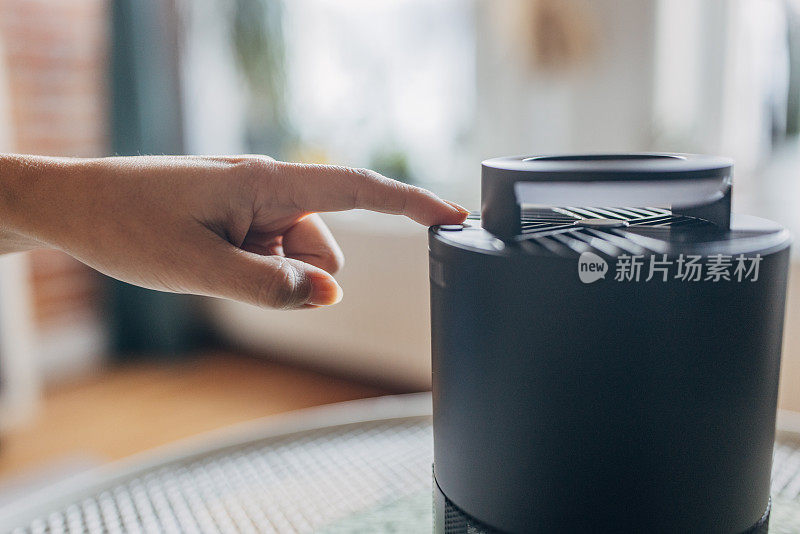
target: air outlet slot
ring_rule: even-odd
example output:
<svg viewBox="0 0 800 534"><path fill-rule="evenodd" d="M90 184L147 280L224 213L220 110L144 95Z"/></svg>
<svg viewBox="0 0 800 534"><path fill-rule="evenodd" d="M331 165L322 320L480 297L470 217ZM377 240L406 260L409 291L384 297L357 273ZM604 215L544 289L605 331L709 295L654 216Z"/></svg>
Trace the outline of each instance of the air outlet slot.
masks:
<svg viewBox="0 0 800 534"><path fill-rule="evenodd" d="M674 215L669 209L648 207L640 208L618 208L574 207L568 206L549 208L534 207L522 209L520 244L528 242L523 248L530 252L549 252L561 255L593 251L607 255L632 254L642 254L652 249L644 246L640 238L630 239L628 229L637 235L657 239L669 239L673 232L716 227L704 220L681 215ZM615 228L612 221L620 221L620 227ZM587 221L586 225L576 224L576 221ZM591 224L592 220L598 220L596 227Z"/></svg>

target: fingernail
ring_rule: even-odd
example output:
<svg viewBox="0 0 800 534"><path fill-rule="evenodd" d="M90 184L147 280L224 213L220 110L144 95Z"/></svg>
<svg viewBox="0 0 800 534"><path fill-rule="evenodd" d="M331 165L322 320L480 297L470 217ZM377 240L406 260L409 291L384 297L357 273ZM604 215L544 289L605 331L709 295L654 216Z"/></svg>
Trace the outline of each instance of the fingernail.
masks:
<svg viewBox="0 0 800 534"><path fill-rule="evenodd" d="M324 306L334 305L342 300L343 292L341 288L333 278L314 278L312 281L312 289L308 304Z"/></svg>

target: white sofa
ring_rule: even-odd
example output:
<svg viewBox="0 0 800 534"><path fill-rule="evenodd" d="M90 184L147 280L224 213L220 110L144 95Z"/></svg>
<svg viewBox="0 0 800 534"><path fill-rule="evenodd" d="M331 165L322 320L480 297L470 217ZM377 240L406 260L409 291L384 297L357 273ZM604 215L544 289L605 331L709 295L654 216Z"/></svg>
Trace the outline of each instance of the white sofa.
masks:
<svg viewBox="0 0 800 534"><path fill-rule="evenodd" d="M426 229L404 218L358 211L323 215L346 255L346 265L337 277L344 290L344 299L339 305L324 309L290 312L265 310L229 301L215 300L211 302L211 313L223 336L238 346L279 359L285 359L406 389L428 389L430 384L429 300Z"/></svg>

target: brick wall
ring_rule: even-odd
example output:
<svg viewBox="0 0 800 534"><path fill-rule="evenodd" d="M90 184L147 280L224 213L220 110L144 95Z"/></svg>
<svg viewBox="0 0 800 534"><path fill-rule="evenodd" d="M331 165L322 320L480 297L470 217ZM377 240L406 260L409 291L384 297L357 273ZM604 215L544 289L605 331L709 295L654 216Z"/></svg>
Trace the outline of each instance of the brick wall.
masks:
<svg viewBox="0 0 800 534"><path fill-rule="evenodd" d="M107 97L108 6L106 0L0 0L0 35L5 56L0 64L6 65L11 126L11 145L0 150L23 153L70 156L96 156L108 152ZM87 324L98 323L99 275L64 254L52 251L37 251L31 254L31 275L35 318L42 342L66 328L86 329ZM62 343L52 340L56 351L69 351ZM83 335L81 350L86 350L88 341ZM58 354L65 361L70 359Z"/></svg>

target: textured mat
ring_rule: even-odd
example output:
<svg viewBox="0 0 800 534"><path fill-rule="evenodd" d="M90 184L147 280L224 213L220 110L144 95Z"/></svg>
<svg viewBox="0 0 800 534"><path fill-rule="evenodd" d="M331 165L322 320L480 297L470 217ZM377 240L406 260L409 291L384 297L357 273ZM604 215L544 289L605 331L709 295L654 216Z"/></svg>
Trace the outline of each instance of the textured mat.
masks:
<svg viewBox="0 0 800 534"><path fill-rule="evenodd" d="M3 525L2 532L26 533L221 533L320 532L328 534L349 533L413 533L431 531L431 480L432 442L430 418L422 416L384 421L351 424L330 429L314 430L222 449L187 461L173 461L76 495L73 502L60 500L51 507L42 507L35 519L20 525ZM776 444L773 480L773 508L770 533L800 533L800 442L785 438Z"/></svg>

